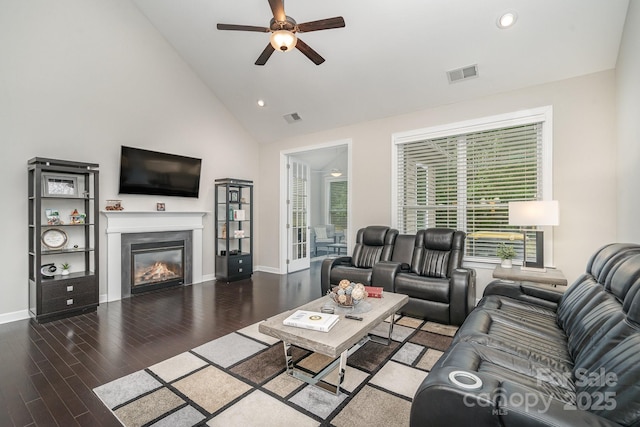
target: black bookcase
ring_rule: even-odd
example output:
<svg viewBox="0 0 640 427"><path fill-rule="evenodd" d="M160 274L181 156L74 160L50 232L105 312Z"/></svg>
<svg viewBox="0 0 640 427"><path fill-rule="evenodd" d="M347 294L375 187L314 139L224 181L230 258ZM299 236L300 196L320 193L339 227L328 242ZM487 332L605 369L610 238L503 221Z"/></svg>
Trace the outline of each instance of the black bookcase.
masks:
<svg viewBox="0 0 640 427"><path fill-rule="evenodd" d="M215 180L215 237L216 279L228 282L250 278L253 272L253 181L225 178Z"/></svg>
<svg viewBox="0 0 640 427"><path fill-rule="evenodd" d="M98 228L98 199L99 177L98 164L35 157L28 161L28 215L29 313L36 321L43 322L95 310L99 303L98 256L99 241ZM62 267L65 263L70 266L65 272Z"/></svg>

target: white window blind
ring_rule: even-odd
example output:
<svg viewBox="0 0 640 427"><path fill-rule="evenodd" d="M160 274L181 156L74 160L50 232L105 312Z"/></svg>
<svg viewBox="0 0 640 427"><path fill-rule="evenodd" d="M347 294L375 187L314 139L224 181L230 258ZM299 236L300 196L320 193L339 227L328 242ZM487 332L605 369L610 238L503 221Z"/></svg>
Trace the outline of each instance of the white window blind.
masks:
<svg viewBox="0 0 640 427"><path fill-rule="evenodd" d="M347 218L348 184L347 180L332 180L328 182L328 224L334 224L337 231L343 230L347 228Z"/></svg>
<svg viewBox="0 0 640 427"><path fill-rule="evenodd" d="M508 201L542 199L543 157L543 131L544 121L536 122L419 140L397 144L397 226L402 233L414 233L418 230L433 227L447 227L465 231L467 235L466 258L495 258L497 245L501 242L517 240L522 241L522 235L517 228L508 225ZM515 244L516 249L522 249L522 244Z"/></svg>

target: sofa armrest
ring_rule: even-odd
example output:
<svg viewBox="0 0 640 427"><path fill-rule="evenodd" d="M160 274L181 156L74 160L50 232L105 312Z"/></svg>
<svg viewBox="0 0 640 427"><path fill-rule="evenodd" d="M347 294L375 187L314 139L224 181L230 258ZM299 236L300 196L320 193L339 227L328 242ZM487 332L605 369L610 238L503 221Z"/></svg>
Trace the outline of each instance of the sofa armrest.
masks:
<svg viewBox="0 0 640 427"><path fill-rule="evenodd" d="M419 387L413 399L410 415L410 427L418 427L431 426L440 427L463 426L499 426L500 422L497 414L498 404L495 400L495 390L499 389L500 381L496 378L482 373L474 372L482 381L482 386L474 390L465 389L457 386L450 381L449 374L460 369L452 367L433 368Z"/></svg>
<svg viewBox="0 0 640 427"><path fill-rule="evenodd" d="M554 310L556 310L559 303L564 293L563 292L524 284L511 282L500 280L494 280L488 284L484 292L483 296L494 295L504 296L525 302L534 304Z"/></svg>
<svg viewBox="0 0 640 427"><path fill-rule="evenodd" d="M330 280L330 276L331 270L334 266L343 264L348 265L352 265L352 258L349 256L330 257L323 260L320 271L321 292L324 296L330 289L331 285Z"/></svg>
<svg viewBox="0 0 640 427"><path fill-rule="evenodd" d="M457 268L452 273L450 281L450 323L453 325L462 325L465 319L475 306L476 301L476 273L474 269Z"/></svg>
<svg viewBox="0 0 640 427"><path fill-rule="evenodd" d="M394 292L394 281L397 274L401 269L402 264L397 262L386 261L382 261L374 264L372 272L372 286L382 287L384 291L390 292Z"/></svg>

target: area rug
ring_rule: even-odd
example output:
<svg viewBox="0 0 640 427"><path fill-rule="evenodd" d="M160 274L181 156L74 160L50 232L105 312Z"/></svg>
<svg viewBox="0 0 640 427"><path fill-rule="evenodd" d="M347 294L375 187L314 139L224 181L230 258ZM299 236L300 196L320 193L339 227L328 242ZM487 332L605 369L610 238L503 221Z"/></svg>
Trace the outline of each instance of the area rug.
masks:
<svg viewBox="0 0 640 427"><path fill-rule="evenodd" d="M258 332L258 323L237 331L147 368L98 387L93 390L124 426L226 426L345 426L408 426L411 401L417 389L435 363L450 344L457 328L407 317L398 317L393 330L392 343L388 346L369 341L349 357L342 390L339 395L305 383L286 374L282 342ZM310 374L318 373L331 362L330 358L295 347L292 354L297 368ZM371 332L377 336L388 336L388 319ZM338 380L335 370L323 380L334 386Z"/></svg>

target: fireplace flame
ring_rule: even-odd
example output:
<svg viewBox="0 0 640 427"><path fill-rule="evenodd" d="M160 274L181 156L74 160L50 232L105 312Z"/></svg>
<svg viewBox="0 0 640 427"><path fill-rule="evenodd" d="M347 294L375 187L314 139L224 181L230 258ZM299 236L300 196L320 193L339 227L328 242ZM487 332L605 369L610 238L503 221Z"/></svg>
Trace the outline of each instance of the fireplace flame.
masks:
<svg viewBox="0 0 640 427"><path fill-rule="evenodd" d="M170 280L181 277L180 275L175 273L168 267L166 263L157 261L153 265L143 269L141 269L135 273L135 283L139 284L161 282Z"/></svg>

